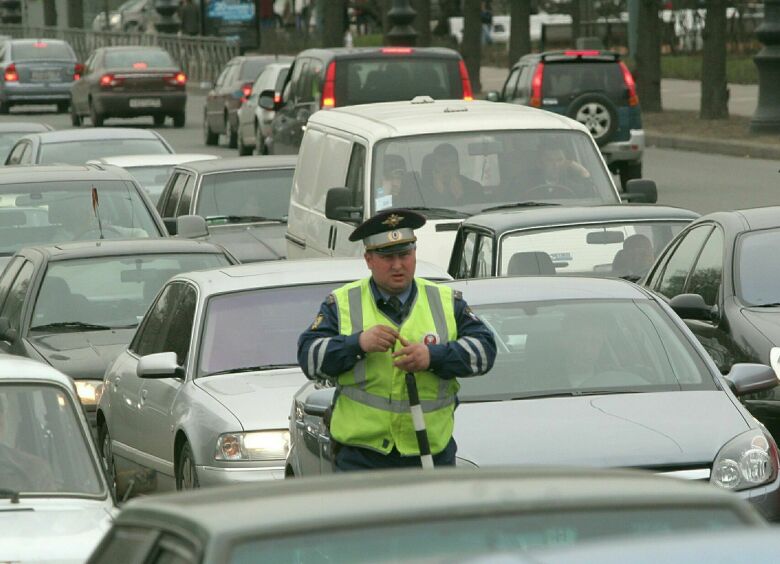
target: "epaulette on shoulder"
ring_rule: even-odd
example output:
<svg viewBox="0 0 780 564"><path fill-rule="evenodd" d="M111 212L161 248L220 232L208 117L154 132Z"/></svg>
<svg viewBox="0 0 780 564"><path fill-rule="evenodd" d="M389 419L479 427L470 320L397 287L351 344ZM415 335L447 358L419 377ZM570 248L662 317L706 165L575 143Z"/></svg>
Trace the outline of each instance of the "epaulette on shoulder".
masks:
<svg viewBox="0 0 780 564"><path fill-rule="evenodd" d="M453 290L453 296L455 300L463 300L462 292L458 290Z"/></svg>
<svg viewBox="0 0 780 564"><path fill-rule="evenodd" d="M329 305L335 304L336 300L334 294L330 293L326 298L325 303Z"/></svg>

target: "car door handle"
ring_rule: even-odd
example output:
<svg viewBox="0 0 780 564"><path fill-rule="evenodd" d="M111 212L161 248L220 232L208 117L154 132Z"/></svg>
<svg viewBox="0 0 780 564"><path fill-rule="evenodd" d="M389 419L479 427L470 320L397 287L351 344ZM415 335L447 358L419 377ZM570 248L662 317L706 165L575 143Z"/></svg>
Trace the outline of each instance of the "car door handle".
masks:
<svg viewBox="0 0 780 564"><path fill-rule="evenodd" d="M113 390L116 391L121 382L121 377L117 377L113 380L112 385L113 383Z"/></svg>
<svg viewBox="0 0 780 564"><path fill-rule="evenodd" d="M142 389L140 394L142 402L144 400L146 400L148 394L148 390L146 389Z"/></svg>

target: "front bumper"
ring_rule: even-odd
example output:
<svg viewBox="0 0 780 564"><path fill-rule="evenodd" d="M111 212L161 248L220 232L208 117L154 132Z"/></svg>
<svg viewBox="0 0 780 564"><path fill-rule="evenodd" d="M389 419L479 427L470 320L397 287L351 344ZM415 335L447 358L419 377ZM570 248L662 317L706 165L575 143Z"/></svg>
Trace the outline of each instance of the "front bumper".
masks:
<svg viewBox="0 0 780 564"><path fill-rule="evenodd" d="M199 483L201 487L206 487L272 480L283 480L285 476L284 462L280 461L280 466L248 467L239 467L231 468L208 466L196 466Z"/></svg>
<svg viewBox="0 0 780 564"><path fill-rule="evenodd" d="M187 95L185 91L177 92L148 92L103 93L93 96L96 110L107 117L130 117L160 114L171 114L185 111ZM131 100L157 100L161 101L158 106L131 107Z"/></svg>
<svg viewBox="0 0 780 564"><path fill-rule="evenodd" d="M16 104L47 104L61 102L70 101L71 97L70 91L72 83L65 82L61 83L6 83L0 93L0 99L6 102Z"/></svg>
<svg viewBox="0 0 780 564"><path fill-rule="evenodd" d="M600 149L608 165L616 162L635 161L641 161L646 144L644 130L639 129L630 131L630 139L623 141L617 141L603 145Z"/></svg>
<svg viewBox="0 0 780 564"><path fill-rule="evenodd" d="M780 522L780 474L772 484L757 488L734 492L741 498L753 504L756 509L768 520L775 523Z"/></svg>

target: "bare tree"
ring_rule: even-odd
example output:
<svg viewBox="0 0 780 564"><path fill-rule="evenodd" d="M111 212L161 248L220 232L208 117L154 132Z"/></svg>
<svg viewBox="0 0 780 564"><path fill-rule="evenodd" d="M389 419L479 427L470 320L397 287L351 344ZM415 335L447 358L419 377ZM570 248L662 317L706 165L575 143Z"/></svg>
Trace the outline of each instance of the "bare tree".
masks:
<svg viewBox="0 0 780 564"><path fill-rule="evenodd" d="M446 36L450 35L449 18L461 15L460 8L460 0L439 0L439 6L440 16L433 33L439 36Z"/></svg>
<svg viewBox="0 0 780 564"><path fill-rule="evenodd" d="M522 56L531 52L530 26L531 0L509 0L511 22L508 64L510 68Z"/></svg>
<svg viewBox="0 0 780 564"><path fill-rule="evenodd" d="M481 8L481 4L480 0L464 0L464 23L463 38L461 46L461 53L466 65L474 92L481 92L481 87L480 77L481 57L482 24L480 18Z"/></svg>
<svg viewBox="0 0 780 564"><path fill-rule="evenodd" d="M654 112L662 112L661 97L661 21L659 17L660 0L639 0L639 21L637 41L636 66L635 71L636 78L637 92L643 111Z"/></svg>
<svg viewBox="0 0 780 564"><path fill-rule="evenodd" d="M431 7L431 0L411 0L412 7L417 13L413 24L417 32L417 45L424 47L430 46L431 42L431 29L430 25Z"/></svg>
<svg viewBox="0 0 780 564"><path fill-rule="evenodd" d="M322 47L339 47L344 45L345 22L346 0L328 0L327 3L323 3L323 14Z"/></svg>
<svg viewBox="0 0 780 564"><path fill-rule="evenodd" d="M726 46L727 22L727 0L707 0L706 9L707 9L705 27L703 35L704 43L702 62L701 96L700 115L701 119L728 119L728 93L726 69L727 50Z"/></svg>

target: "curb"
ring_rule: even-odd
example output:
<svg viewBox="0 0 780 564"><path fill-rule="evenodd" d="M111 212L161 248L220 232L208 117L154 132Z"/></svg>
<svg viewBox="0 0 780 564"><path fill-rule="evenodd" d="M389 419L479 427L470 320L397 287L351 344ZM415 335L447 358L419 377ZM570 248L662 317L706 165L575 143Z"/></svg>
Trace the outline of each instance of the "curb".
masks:
<svg viewBox="0 0 780 564"><path fill-rule="evenodd" d="M739 157L774 160L780 160L780 146L767 145L762 143L746 141L733 141L710 139L674 134L665 134L661 132L645 130L646 140L646 145L662 148L725 155Z"/></svg>

